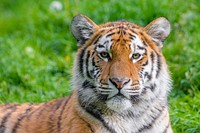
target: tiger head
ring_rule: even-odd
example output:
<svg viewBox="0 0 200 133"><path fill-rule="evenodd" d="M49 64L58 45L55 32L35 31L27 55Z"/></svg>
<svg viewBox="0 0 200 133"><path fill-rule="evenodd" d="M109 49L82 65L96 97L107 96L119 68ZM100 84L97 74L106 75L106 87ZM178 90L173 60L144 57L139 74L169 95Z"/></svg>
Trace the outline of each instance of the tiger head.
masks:
<svg viewBox="0 0 200 133"><path fill-rule="evenodd" d="M110 22L99 25L97 25L87 17L83 15L78 15L73 18L71 27L72 33L77 40L79 49L76 58L74 65L74 75L73 80L74 88L78 90L78 94L80 102L83 106L100 106L97 108L103 108L115 111L120 111L127 110L141 102L149 101L158 96L161 98L166 99L167 92L170 90L170 76L163 56L161 50L163 42L166 39L170 32L170 24L167 19L163 17L156 19L145 27L141 27L135 24L129 22L123 21Z"/></svg>

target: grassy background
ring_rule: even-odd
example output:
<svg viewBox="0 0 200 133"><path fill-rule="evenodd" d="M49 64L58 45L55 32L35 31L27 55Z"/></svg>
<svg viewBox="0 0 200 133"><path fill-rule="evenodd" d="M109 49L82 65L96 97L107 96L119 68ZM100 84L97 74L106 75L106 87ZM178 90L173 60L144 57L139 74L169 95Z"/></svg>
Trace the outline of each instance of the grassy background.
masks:
<svg viewBox="0 0 200 133"><path fill-rule="evenodd" d="M121 1L117 0L113 0L109 2L106 0L97 1L85 0L60 0L63 5L63 10L54 11L49 9L52 0L1 0L0 5L0 103L17 102L41 102L68 95L70 92L70 78L72 74L71 70L74 55L77 49L75 40L72 36L70 30L70 23L73 16L80 13L87 15L91 18L98 24L108 21L114 21L120 19L125 19L140 25L144 26L154 19L160 16L165 16L170 20L172 27L172 31L170 36L165 43L163 50L173 77L174 83L173 89L170 98L170 111L172 126L175 133L200 133L200 42L199 32L200 26L200 2L197 0L184 1L180 0L142 0L125 0Z"/></svg>

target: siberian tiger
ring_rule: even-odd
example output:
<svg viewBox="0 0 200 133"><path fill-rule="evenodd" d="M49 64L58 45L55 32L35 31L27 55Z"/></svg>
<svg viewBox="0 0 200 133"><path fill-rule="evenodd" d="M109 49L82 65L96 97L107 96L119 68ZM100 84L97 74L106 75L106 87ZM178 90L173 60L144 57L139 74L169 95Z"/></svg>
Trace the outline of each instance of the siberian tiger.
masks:
<svg viewBox="0 0 200 133"><path fill-rule="evenodd" d="M132 23L124 21L109 22L99 25L97 25L87 17L83 15L78 15L73 18L71 26L72 33L77 40L79 49L75 58L73 78L72 81L74 90L70 96L44 103L38 104L8 104L0 105L0 133L172 133L169 116L167 97L171 87L171 81L169 72L161 50L163 42L168 36L170 32L170 24L166 18L161 17L153 21L144 28Z"/></svg>

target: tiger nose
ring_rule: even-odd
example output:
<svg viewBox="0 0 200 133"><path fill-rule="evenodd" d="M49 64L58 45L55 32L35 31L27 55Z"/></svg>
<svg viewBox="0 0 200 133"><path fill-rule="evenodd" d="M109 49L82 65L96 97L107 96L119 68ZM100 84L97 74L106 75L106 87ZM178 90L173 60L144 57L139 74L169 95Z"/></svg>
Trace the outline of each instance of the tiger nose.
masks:
<svg viewBox="0 0 200 133"><path fill-rule="evenodd" d="M123 88L125 84L127 84L130 80L126 78L109 78L110 82L118 89L122 89Z"/></svg>

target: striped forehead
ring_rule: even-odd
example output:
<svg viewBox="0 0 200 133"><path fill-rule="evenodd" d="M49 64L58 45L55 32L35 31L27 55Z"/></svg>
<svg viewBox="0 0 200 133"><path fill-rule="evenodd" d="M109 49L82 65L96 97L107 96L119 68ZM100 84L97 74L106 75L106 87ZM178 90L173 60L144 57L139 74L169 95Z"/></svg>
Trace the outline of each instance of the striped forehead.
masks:
<svg viewBox="0 0 200 133"><path fill-rule="evenodd" d="M145 47L146 47L143 40L136 34L133 34L133 36L130 42L130 45L131 51L135 52L138 51L144 51Z"/></svg>
<svg viewBox="0 0 200 133"><path fill-rule="evenodd" d="M107 35L109 34L107 34L103 35L103 36L99 38L98 42L96 44L96 51L101 52L110 51L110 49L113 43L112 41L112 37L110 36Z"/></svg>
<svg viewBox="0 0 200 133"><path fill-rule="evenodd" d="M143 53L142 51L144 51L145 47L145 46L141 38L135 33L130 33L132 34L126 34L126 37L124 37L124 35L120 37L119 35L119 39L124 39L124 40L131 50L132 52L130 53L136 53L134 52ZM97 52L101 52L110 51L111 48L113 44L115 44L117 39L113 39L114 33L109 33L105 34L99 38L96 44L96 50ZM128 38L129 40L126 39Z"/></svg>

